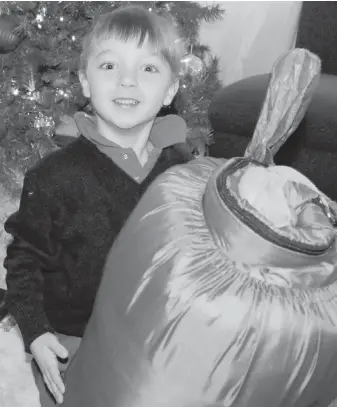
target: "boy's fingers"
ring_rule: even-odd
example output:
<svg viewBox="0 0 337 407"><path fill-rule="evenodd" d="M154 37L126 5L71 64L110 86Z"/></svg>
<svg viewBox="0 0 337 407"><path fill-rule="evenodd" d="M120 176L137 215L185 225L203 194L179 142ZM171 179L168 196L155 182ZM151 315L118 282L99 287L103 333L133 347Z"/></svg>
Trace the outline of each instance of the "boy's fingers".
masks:
<svg viewBox="0 0 337 407"><path fill-rule="evenodd" d="M65 390L65 387L59 370L57 356L64 358L68 357L68 351L60 344L56 338L56 340L52 342L49 346L45 348L44 354L42 358L36 359L44 379L46 385L58 404L61 404L63 401L63 394Z"/></svg>
<svg viewBox="0 0 337 407"><path fill-rule="evenodd" d="M58 341L56 337L55 336L55 340L50 344L50 348L56 356L62 359L64 359L68 358L68 350Z"/></svg>
<svg viewBox="0 0 337 407"><path fill-rule="evenodd" d="M58 404L62 403L63 399L63 397L56 385L48 373L46 373L43 377L46 384L49 390L54 397Z"/></svg>
<svg viewBox="0 0 337 407"><path fill-rule="evenodd" d="M50 380L46 374L44 374L43 377L44 381L50 392L54 395L54 393L52 385Z"/></svg>
<svg viewBox="0 0 337 407"><path fill-rule="evenodd" d="M50 378L51 382L55 384L57 388L60 393L64 393L65 389L64 385L58 366L57 362L55 359L55 363L49 365L48 367L48 371Z"/></svg>
<svg viewBox="0 0 337 407"><path fill-rule="evenodd" d="M57 388L55 384L52 384L52 388L53 388L52 394L54 395L55 399L59 405L60 404L63 402L63 396L59 390Z"/></svg>

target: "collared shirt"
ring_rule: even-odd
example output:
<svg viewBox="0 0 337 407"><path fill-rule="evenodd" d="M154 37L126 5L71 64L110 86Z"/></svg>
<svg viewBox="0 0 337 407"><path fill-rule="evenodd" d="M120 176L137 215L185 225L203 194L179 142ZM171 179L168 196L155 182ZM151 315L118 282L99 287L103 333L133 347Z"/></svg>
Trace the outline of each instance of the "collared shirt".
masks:
<svg viewBox="0 0 337 407"><path fill-rule="evenodd" d="M112 159L116 165L117 165L131 177L139 183L143 181L151 171L157 160L163 148L179 143L184 143L186 140L187 127L185 121L178 116L172 115L156 118L152 127L149 139L149 154L147 162L142 166L132 148L124 148L100 135L97 130L96 118L83 112L77 112L74 117L77 127L79 133L96 145L98 149Z"/></svg>

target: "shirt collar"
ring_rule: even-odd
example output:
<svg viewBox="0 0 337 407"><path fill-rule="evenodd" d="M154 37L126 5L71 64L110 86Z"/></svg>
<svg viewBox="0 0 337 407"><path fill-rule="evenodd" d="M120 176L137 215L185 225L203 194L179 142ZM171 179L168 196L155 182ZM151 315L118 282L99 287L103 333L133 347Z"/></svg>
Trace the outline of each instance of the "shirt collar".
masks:
<svg viewBox="0 0 337 407"><path fill-rule="evenodd" d="M179 143L184 143L186 140L187 126L184 120L180 117L176 115L169 115L155 118L150 134L149 140L155 148L163 149L164 148ZM79 135L80 134L92 141L102 146L111 147L121 147L102 136L97 132L96 118L83 112L77 112L74 117Z"/></svg>

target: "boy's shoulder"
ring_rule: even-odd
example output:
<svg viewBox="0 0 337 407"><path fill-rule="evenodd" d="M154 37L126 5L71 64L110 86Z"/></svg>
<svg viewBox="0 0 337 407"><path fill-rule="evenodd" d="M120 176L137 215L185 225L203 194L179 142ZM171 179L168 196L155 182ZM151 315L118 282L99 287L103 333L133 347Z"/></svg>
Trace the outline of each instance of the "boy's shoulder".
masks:
<svg viewBox="0 0 337 407"><path fill-rule="evenodd" d="M177 143L169 146L164 149L164 152L165 156L169 163L169 167L176 165L187 163L195 158L186 143Z"/></svg>
<svg viewBox="0 0 337 407"><path fill-rule="evenodd" d="M176 154L176 156L180 158L183 162L188 162L194 159L195 158L191 150L187 144L186 142L182 143L176 143L171 146L172 151Z"/></svg>
<svg viewBox="0 0 337 407"><path fill-rule="evenodd" d="M37 178L43 180L46 176L51 182L51 180L69 175L73 172L79 172L84 171L87 164L86 155L84 144L80 137L66 146L53 151L47 154L26 172L28 176Z"/></svg>

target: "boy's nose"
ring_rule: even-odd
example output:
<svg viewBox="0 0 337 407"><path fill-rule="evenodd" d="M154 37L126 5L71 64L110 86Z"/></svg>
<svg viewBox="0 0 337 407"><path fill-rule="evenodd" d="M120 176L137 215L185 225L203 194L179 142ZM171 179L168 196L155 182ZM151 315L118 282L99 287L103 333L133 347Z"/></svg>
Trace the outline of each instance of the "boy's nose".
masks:
<svg viewBox="0 0 337 407"><path fill-rule="evenodd" d="M137 85L137 78L136 73L128 70L122 70L124 71L120 73L120 85L124 87L133 87Z"/></svg>

